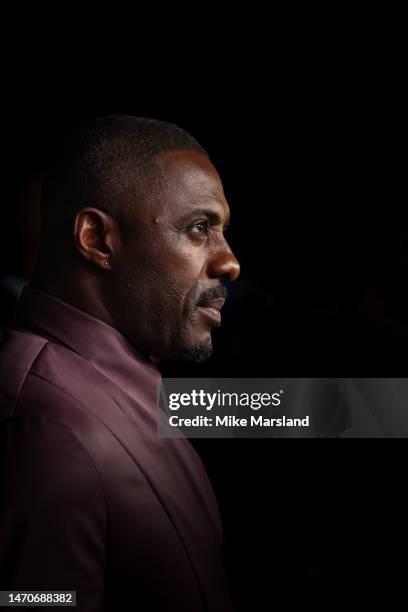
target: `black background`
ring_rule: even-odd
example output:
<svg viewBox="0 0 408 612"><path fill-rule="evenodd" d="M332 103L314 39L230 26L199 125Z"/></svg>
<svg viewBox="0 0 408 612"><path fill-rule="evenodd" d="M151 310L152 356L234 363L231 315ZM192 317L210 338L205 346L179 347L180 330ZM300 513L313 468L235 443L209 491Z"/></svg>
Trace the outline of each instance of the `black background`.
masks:
<svg viewBox="0 0 408 612"><path fill-rule="evenodd" d="M217 352L207 363L195 366L176 362L161 365L164 375L257 377L300 376L404 376L406 371L406 342L408 333L406 196L403 118L404 99L398 46L385 45L380 34L351 48L346 32L330 47L328 31L322 42L306 36L294 48L292 38L250 54L246 36L238 41L239 53L226 44L223 53L205 56L199 64L191 38L171 60L164 49L158 61L147 68L146 59L154 45L113 58L110 39L75 61L69 56L53 58L52 48L33 58L28 49L16 68L11 68L4 99L3 130L4 169L2 215L1 274L30 275L36 243L36 194L44 158L64 131L80 122L102 114L125 113L171 121L191 132L209 153L222 178L232 214L229 240L242 265L241 279L231 289L223 326L216 335ZM316 604L322 601L389 598L403 588L407 542L405 444L403 440L336 440L339 431L333 431L331 440L194 440L217 493L224 525L230 579L238 610L268 610L292 601Z"/></svg>

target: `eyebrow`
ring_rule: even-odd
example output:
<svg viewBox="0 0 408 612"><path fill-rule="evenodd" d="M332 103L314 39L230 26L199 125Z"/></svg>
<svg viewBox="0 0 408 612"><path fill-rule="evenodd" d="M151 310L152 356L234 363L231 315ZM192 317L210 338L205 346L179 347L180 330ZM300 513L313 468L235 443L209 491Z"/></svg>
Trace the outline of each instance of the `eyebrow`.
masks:
<svg viewBox="0 0 408 612"><path fill-rule="evenodd" d="M205 216L209 219L212 224L222 224L222 219L219 213L211 209L203 208L197 208L188 213L183 216L182 221L188 221L190 218L198 216ZM228 216L226 221L223 228L227 228L229 223L230 218Z"/></svg>

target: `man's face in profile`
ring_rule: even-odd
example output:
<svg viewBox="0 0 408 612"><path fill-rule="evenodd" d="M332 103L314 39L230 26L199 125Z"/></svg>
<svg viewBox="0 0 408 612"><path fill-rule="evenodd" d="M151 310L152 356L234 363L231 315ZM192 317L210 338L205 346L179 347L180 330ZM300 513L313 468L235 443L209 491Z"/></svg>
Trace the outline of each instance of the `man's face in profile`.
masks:
<svg viewBox="0 0 408 612"><path fill-rule="evenodd" d="M224 281L238 278L239 265L224 237L224 232L229 220L229 209L218 174L209 160L199 152L178 150L161 153L159 157L162 177L157 192L141 204L126 206L121 226L120 255L116 269L113 291L119 317L118 326L134 343L152 356L160 358L183 357L199 361L209 357L212 351L211 331L221 323L220 311L226 296Z"/></svg>

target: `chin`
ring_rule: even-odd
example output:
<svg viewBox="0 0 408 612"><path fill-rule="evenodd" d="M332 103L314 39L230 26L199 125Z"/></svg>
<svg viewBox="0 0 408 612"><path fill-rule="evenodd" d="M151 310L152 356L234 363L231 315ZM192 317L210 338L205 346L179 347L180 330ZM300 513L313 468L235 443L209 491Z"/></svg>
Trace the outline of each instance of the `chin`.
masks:
<svg viewBox="0 0 408 612"><path fill-rule="evenodd" d="M178 358L189 361L194 361L192 362L198 363L202 362L208 359L213 353L213 345L210 337L209 341L205 342L197 343L185 349L178 354Z"/></svg>

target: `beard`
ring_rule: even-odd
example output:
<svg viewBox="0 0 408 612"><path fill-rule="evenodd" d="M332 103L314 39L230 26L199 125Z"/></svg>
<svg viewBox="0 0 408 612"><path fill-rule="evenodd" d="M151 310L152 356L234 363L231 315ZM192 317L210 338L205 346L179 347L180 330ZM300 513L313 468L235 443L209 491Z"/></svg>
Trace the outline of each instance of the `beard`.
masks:
<svg viewBox="0 0 408 612"><path fill-rule="evenodd" d="M187 348L180 352L177 356L180 359L197 363L201 363L211 357L213 353L213 346L211 338L206 342L198 343Z"/></svg>

